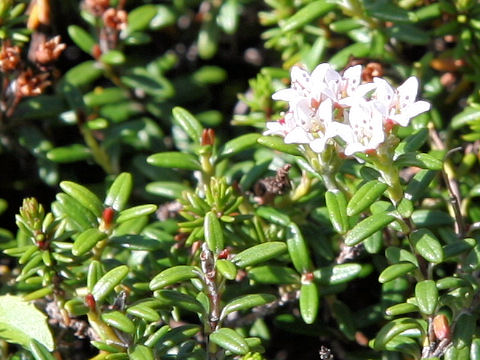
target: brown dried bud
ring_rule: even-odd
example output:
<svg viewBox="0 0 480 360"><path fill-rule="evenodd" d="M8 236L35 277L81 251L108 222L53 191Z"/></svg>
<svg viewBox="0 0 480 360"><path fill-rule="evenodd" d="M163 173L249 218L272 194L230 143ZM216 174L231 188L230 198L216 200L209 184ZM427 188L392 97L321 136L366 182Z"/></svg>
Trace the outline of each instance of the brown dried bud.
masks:
<svg viewBox="0 0 480 360"><path fill-rule="evenodd" d="M109 8L104 12L102 17L105 27L111 28L119 31L125 29L127 25L127 21L128 17L127 12L123 10L118 10L114 8Z"/></svg>
<svg viewBox="0 0 480 360"><path fill-rule="evenodd" d="M84 3L84 9L89 12L95 16L101 16L110 6L110 1L108 0L85 0Z"/></svg>
<svg viewBox="0 0 480 360"><path fill-rule="evenodd" d="M51 63L59 58L62 52L65 50L66 46L65 44L60 42L62 37L56 35L55 37L45 42L40 43L35 52L35 61L40 64L45 65Z"/></svg>
<svg viewBox="0 0 480 360"><path fill-rule="evenodd" d="M383 68L381 64L376 62L371 62L367 64L366 65L362 72L362 80L366 82L372 82L374 77L382 77L384 73Z"/></svg>
<svg viewBox="0 0 480 360"><path fill-rule="evenodd" d="M5 42L2 47L0 51L0 67L3 72L8 72L12 71L16 69L21 59L20 55L21 51L18 46L10 46L9 42Z"/></svg>
<svg viewBox="0 0 480 360"><path fill-rule="evenodd" d="M48 73L41 73L34 76L32 69L30 68L21 73L18 78L16 82L16 87L17 95L21 97L31 96L35 96L39 95L43 92L45 88L51 84L47 79L49 75Z"/></svg>

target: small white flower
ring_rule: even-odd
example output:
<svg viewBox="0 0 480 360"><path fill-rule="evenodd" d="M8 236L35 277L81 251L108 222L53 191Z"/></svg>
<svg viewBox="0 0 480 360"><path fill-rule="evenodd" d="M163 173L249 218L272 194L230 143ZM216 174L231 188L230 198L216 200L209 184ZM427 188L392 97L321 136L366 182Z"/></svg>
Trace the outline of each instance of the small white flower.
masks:
<svg viewBox="0 0 480 360"><path fill-rule="evenodd" d="M386 113L385 107L380 103L376 101L359 101L352 105L348 113L348 120L350 127L349 131L346 131L339 134L346 143L345 154L349 156L357 152L366 152L377 149L380 144L384 142L385 138L385 134L383 124Z"/></svg>
<svg viewBox="0 0 480 360"><path fill-rule="evenodd" d="M412 118L430 109L430 104L425 101L415 101L418 90L418 79L413 76L409 78L395 90L384 79L378 78L374 78L374 82L377 86L374 96L376 100L384 104L387 108L388 113L387 120L404 127L407 126Z"/></svg>
<svg viewBox="0 0 480 360"><path fill-rule="evenodd" d="M292 112L287 112L283 118L277 121L267 122L266 125L267 129L262 135L278 135L284 137L284 142L288 144L294 143L299 144L307 144L312 140L313 136L304 129L298 126L295 121Z"/></svg>

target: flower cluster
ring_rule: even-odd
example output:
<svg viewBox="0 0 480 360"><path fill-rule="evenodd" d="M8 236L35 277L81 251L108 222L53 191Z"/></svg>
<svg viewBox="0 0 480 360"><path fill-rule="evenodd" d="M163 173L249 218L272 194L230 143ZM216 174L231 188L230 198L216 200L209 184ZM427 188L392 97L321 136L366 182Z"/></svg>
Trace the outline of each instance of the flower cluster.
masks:
<svg viewBox="0 0 480 360"><path fill-rule="evenodd" d="M308 144L315 153L323 152L327 143L338 137L344 141L344 153L348 156L358 152L368 153L376 150L385 140L387 135L395 125L407 126L410 119L430 109L430 104L425 101L416 101L419 81L414 77L410 77L395 90L386 80L376 77L370 82L362 83L362 66L358 65L346 69L342 75L333 69L327 62L317 66L311 74L297 65L291 69L291 87L277 91L273 96L273 100L281 100L289 102L289 109L281 120L267 123L264 135L281 135L287 144Z"/></svg>

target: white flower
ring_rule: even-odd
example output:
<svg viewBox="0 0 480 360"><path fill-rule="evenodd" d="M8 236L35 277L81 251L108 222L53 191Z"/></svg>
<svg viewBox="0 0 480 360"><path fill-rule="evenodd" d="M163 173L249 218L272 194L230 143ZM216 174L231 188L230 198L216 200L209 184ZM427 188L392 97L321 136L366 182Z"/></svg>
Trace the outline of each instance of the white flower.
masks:
<svg viewBox="0 0 480 360"><path fill-rule="evenodd" d="M267 122L266 125L267 129L262 135L278 135L284 137L284 142L288 144L294 143L299 144L306 144L310 142L314 137L304 129L296 124L292 112L287 112L284 117L277 121Z"/></svg>
<svg viewBox="0 0 480 360"><path fill-rule="evenodd" d="M409 125L410 119L430 109L430 104L425 101L415 101L418 90L418 82L417 78L413 76L409 78L395 90L384 79L378 78L374 78L374 82L377 86L374 94L374 98L386 106L388 114L387 121L391 121L404 127Z"/></svg>
<svg viewBox="0 0 480 360"><path fill-rule="evenodd" d="M352 106L348 112L349 131L346 131L339 134L346 143L345 150L345 155L350 156L357 152L366 152L377 149L380 144L384 142L385 138L385 133L383 124L386 113L385 107L380 103L376 101L357 101Z"/></svg>

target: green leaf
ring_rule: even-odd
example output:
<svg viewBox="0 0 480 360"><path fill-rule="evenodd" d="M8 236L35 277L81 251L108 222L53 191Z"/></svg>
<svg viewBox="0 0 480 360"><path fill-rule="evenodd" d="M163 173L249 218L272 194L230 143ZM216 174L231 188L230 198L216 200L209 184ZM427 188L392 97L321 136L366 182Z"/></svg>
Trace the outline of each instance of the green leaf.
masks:
<svg viewBox="0 0 480 360"><path fill-rule="evenodd" d="M421 209L413 212L411 218L414 224L418 227L433 227L443 225L451 225L454 221L452 217L448 214L442 211L438 210L433 210Z"/></svg>
<svg viewBox="0 0 480 360"><path fill-rule="evenodd" d="M460 128L466 125L476 121L480 118L480 107L476 106L470 106L472 107L467 107L461 112L453 117L451 121L450 126L455 130Z"/></svg>
<svg viewBox="0 0 480 360"><path fill-rule="evenodd" d="M320 17L324 15L328 12L336 8L336 5L325 0L317 0L309 3L305 6L299 10L292 16L291 16L281 25L281 29L285 32L295 30L306 25L315 19Z"/></svg>
<svg viewBox="0 0 480 360"><path fill-rule="evenodd" d="M109 65L120 65L125 63L126 59L125 55L121 51L115 50L109 50L109 51L101 55L100 60L102 62Z"/></svg>
<svg viewBox="0 0 480 360"><path fill-rule="evenodd" d="M209 249L214 253L218 253L224 249L224 238L222 226L217 216L214 212L210 211L205 215L204 222L204 230L205 240Z"/></svg>
<svg viewBox="0 0 480 360"><path fill-rule="evenodd" d="M265 219L274 224L282 226L288 226L291 222L290 218L285 214L282 212L272 207L266 206L262 206L257 208L255 214Z"/></svg>
<svg viewBox="0 0 480 360"><path fill-rule="evenodd" d="M416 26L409 24L396 24L392 26L385 29L385 30L389 37L405 42L409 44L418 45L427 45L430 41L430 37L429 33L423 30Z"/></svg>
<svg viewBox="0 0 480 360"><path fill-rule="evenodd" d="M95 284L92 290L92 294L94 297L97 303L101 303L114 289L118 285L121 283L124 278L128 275L129 269L125 264L120 266L116 267L109 271L98 280Z"/></svg>
<svg viewBox="0 0 480 360"><path fill-rule="evenodd" d="M128 93L123 89L115 87L109 88L97 88L93 91L88 93L83 96L83 100L86 105L90 107L94 107L121 102L128 100Z"/></svg>
<svg viewBox="0 0 480 360"><path fill-rule="evenodd" d="M444 255L442 247L439 241L436 237L430 230L423 228L411 232L410 238L415 248L420 255L426 260L433 263L437 264L442 262L444 258Z"/></svg>
<svg viewBox="0 0 480 360"><path fill-rule="evenodd" d="M433 315L437 306L438 300L438 291L434 280L424 280L417 283L415 289L415 296L418 307L423 314L429 315Z"/></svg>
<svg viewBox="0 0 480 360"><path fill-rule="evenodd" d="M224 277L229 280L234 280L236 277L237 273L237 269L235 265L230 260L222 259L217 259L215 266L219 273Z"/></svg>
<svg viewBox="0 0 480 360"><path fill-rule="evenodd" d="M271 302L277 298L273 295L269 294L247 294L249 295L244 295L236 298L227 303L224 307L221 313L220 318L222 320L229 314L235 311L240 311L250 309L254 307L261 306Z"/></svg>
<svg viewBox="0 0 480 360"><path fill-rule="evenodd" d="M121 211L117 219L117 223L121 223L132 219L141 216L149 215L153 213L157 210L157 206L152 204L148 204L144 205L141 205L137 206Z"/></svg>
<svg viewBox="0 0 480 360"><path fill-rule="evenodd" d="M319 293L318 288L316 283L311 282L309 283L302 283L300 290L299 305L300 309L300 313L305 323L310 324L314 323L318 313L319 305Z"/></svg>
<svg viewBox="0 0 480 360"><path fill-rule="evenodd" d="M75 256L80 256L85 254L95 247L99 242L104 240L108 238L107 234L98 230L97 228L91 228L84 231L79 235L76 238L73 244L72 253Z"/></svg>
<svg viewBox="0 0 480 360"><path fill-rule="evenodd" d="M347 207L346 212L348 216L352 216L356 215L360 213L366 209L375 201L381 196L388 187L386 184L381 182L377 180L371 180L363 185L357 190L349 201Z"/></svg>
<svg viewBox="0 0 480 360"><path fill-rule="evenodd" d="M133 349L128 355L130 359L131 360L155 360L152 349L144 345L138 344L133 347Z"/></svg>
<svg viewBox="0 0 480 360"><path fill-rule="evenodd" d="M89 308L85 305L85 301L83 299L75 298L74 298L67 301L64 306L65 308L68 312L70 316L81 316L85 315L89 312Z"/></svg>
<svg viewBox="0 0 480 360"><path fill-rule="evenodd" d="M161 290L154 293L154 297L158 300L160 305L167 306L177 306L183 309L194 312L199 313L204 313L205 310L201 303L193 297L187 294L181 293L179 291L171 290Z"/></svg>
<svg viewBox="0 0 480 360"><path fill-rule="evenodd" d="M98 222L96 217L89 211L84 207L74 198L64 193L59 193L56 197L57 201L52 206L53 211L56 216L60 217L65 218L68 224L72 226L76 230L83 231L89 228L96 227L98 226Z"/></svg>
<svg viewBox="0 0 480 360"><path fill-rule="evenodd" d="M182 191L191 191L190 187L180 183L175 182L161 181L156 182L152 182L146 185L146 191L150 193L171 199L177 199L182 197Z"/></svg>
<svg viewBox="0 0 480 360"><path fill-rule="evenodd" d="M30 351L35 359L36 360L56 360L55 358L50 352L43 344L32 338L29 343L29 347Z"/></svg>
<svg viewBox="0 0 480 360"><path fill-rule="evenodd" d="M199 121L189 112L185 109L180 107L175 107L172 111L173 116L175 121L185 132L195 143L200 143L203 131L203 127Z"/></svg>
<svg viewBox="0 0 480 360"><path fill-rule="evenodd" d="M118 175L110 187L106 196L105 201L105 206L111 207L117 211L122 211L125 207L127 203L131 193L133 186L132 174L124 172Z"/></svg>
<svg viewBox="0 0 480 360"><path fill-rule="evenodd" d="M47 317L33 305L26 302L19 296L5 295L0 297L0 337L9 342L18 344L28 349L33 339L40 343L49 351L54 350L54 341L47 323Z"/></svg>
<svg viewBox="0 0 480 360"><path fill-rule="evenodd" d="M419 167L424 169L435 170L443 170L443 161L439 160L428 154L412 152L408 152L399 156L395 161L395 165L399 167L399 168L403 167L414 166Z"/></svg>
<svg viewBox="0 0 480 360"><path fill-rule="evenodd" d="M418 267L416 265L411 263L412 262L403 262L405 263L400 263L391 265L386 268L380 273L378 281L381 283L385 283L395 279L404 275L412 271Z"/></svg>
<svg viewBox="0 0 480 360"><path fill-rule="evenodd" d="M110 326L115 328L126 333L132 334L136 329L135 324L123 313L119 311L113 311L109 312L101 313L101 319Z"/></svg>
<svg viewBox="0 0 480 360"><path fill-rule="evenodd" d="M157 340L156 348L156 352L161 355L174 347L179 344L191 338L200 331L200 327L197 325L182 325L171 330L162 336Z"/></svg>
<svg viewBox="0 0 480 360"><path fill-rule="evenodd" d="M337 190L328 190L325 194L325 199L329 217L335 230L342 234L348 231L349 227L348 219L347 214L347 204L345 196L341 191Z"/></svg>
<svg viewBox="0 0 480 360"><path fill-rule="evenodd" d="M405 194L405 198L414 201L418 200L421 196L428 188L428 186L434 178L437 173L436 171L423 169L418 172L409 182L406 189Z"/></svg>
<svg viewBox="0 0 480 360"><path fill-rule="evenodd" d="M151 21L157 14L157 6L152 4L147 5L139 6L132 10L128 14L128 23L127 32L130 33L137 31L142 31L148 29Z"/></svg>
<svg viewBox="0 0 480 360"><path fill-rule="evenodd" d="M175 168L193 170L201 170L201 166L196 156L188 153L176 152L164 152L151 155L147 158L147 163L158 167Z"/></svg>
<svg viewBox="0 0 480 360"><path fill-rule="evenodd" d="M235 138L227 142L220 148L217 161L230 157L238 153L247 149L251 149L256 144L258 139L261 135L254 133L245 134Z"/></svg>
<svg viewBox="0 0 480 360"><path fill-rule="evenodd" d="M206 85L217 84L221 83L226 80L227 76L227 72L223 68L216 66L209 66L205 65L200 68L192 74L193 80L200 85Z"/></svg>
<svg viewBox="0 0 480 360"><path fill-rule="evenodd" d="M64 79L73 85L78 86L85 86L92 83L97 79L103 74L103 70L99 67L96 61L92 60L88 60L81 63L72 68L65 74Z"/></svg>
<svg viewBox="0 0 480 360"><path fill-rule="evenodd" d="M385 312L388 316L393 316L402 315L407 313L418 312L419 309L417 305L409 303L401 303L392 306L386 309Z"/></svg>
<svg viewBox="0 0 480 360"><path fill-rule="evenodd" d="M321 284L330 285L336 285L348 282L348 281L352 280L358 276L362 269L361 264L351 263L350 263L336 265L323 267L318 269L313 272L315 280Z"/></svg>
<svg viewBox="0 0 480 360"><path fill-rule="evenodd" d="M362 43L358 42L344 48L336 53L335 55L331 57L329 62L334 68L339 69L345 67L352 56L360 58L368 56L370 51L370 43Z"/></svg>
<svg viewBox="0 0 480 360"><path fill-rule="evenodd" d="M300 230L296 224L292 223L287 228L287 232L286 239L288 251L291 259L296 270L300 273L309 272L313 270L313 266L310 257L310 253L306 243L302 235Z"/></svg>
<svg viewBox="0 0 480 360"><path fill-rule="evenodd" d="M294 144L285 144L283 137L273 136L260 136L257 140L258 143L271 149L276 150L280 152L297 156L301 156L302 155L298 148L298 145Z"/></svg>
<svg viewBox="0 0 480 360"><path fill-rule="evenodd" d="M355 323L355 317L352 312L343 302L337 300L332 303L331 307L332 309L333 315L337 322L340 330L348 339L353 340L355 339L356 330Z"/></svg>
<svg viewBox="0 0 480 360"><path fill-rule="evenodd" d="M248 277L252 280L258 283L267 284L294 284L299 282L299 277L297 273L292 269L288 267L277 266L271 265L265 265L249 269L248 273Z"/></svg>
<svg viewBox="0 0 480 360"><path fill-rule="evenodd" d="M101 202L95 194L85 187L76 183L69 181L62 181L60 184L60 188L67 194L78 201L81 205L93 213L97 218L101 217L103 210L103 206Z"/></svg>
<svg viewBox="0 0 480 360"><path fill-rule="evenodd" d="M467 347L471 345L473 335L475 331L476 327L476 316L469 313L463 312L457 319L455 326L453 337L452 337L455 348L459 349L463 347Z"/></svg>
<svg viewBox="0 0 480 360"><path fill-rule="evenodd" d="M130 352L129 353L129 359L132 360L154 360L154 355L152 349L144 345L138 344L134 346L132 351Z"/></svg>
<svg viewBox="0 0 480 360"><path fill-rule="evenodd" d="M239 15L241 13L241 9L238 0L226 0L219 9L219 13L217 17L217 22L224 32L231 35L234 34L237 29L238 25Z"/></svg>
<svg viewBox="0 0 480 360"><path fill-rule="evenodd" d="M232 329L228 328L221 328L210 334L209 340L212 342L227 350L231 351L233 354L242 355L246 354L249 350L249 347L245 340L242 336Z"/></svg>
<svg viewBox="0 0 480 360"><path fill-rule="evenodd" d="M255 265L269 260L277 257L287 251L287 245L282 242L267 242L257 245L253 246L235 255L233 260L235 264L239 267L245 267Z"/></svg>
<svg viewBox="0 0 480 360"><path fill-rule="evenodd" d="M352 228L346 235L344 240L346 245L350 246L354 246L373 234L377 231L382 230L386 226L392 222L396 218L394 216L387 213L380 213L370 216L363 220Z"/></svg>
<svg viewBox="0 0 480 360"><path fill-rule="evenodd" d="M418 151L428 138L428 128L421 128L411 135L408 136L403 140L400 143L395 149L395 156L397 157L402 154L410 152L415 152L417 149Z"/></svg>
<svg viewBox="0 0 480 360"><path fill-rule="evenodd" d="M91 35L82 28L76 25L69 25L68 28L68 33L70 37L77 46L82 50L88 54L91 54L93 46L97 43Z"/></svg>
<svg viewBox="0 0 480 360"><path fill-rule="evenodd" d="M393 339L396 336L408 330L414 329L418 329L423 332L422 328L417 320L409 318L401 318L391 321L383 326L381 330L378 333L373 343L373 348L378 351L385 349L387 343Z"/></svg>
<svg viewBox="0 0 480 360"><path fill-rule="evenodd" d="M179 265L164 270L153 278L150 283L150 290L154 291L169 285L194 278L199 277L201 273L197 267L193 266L183 265Z"/></svg>
<svg viewBox="0 0 480 360"><path fill-rule="evenodd" d="M157 311L156 311L150 307L141 303L140 304L129 306L126 311L129 314L145 320L149 322L155 322L159 320L160 316Z"/></svg>
<svg viewBox="0 0 480 360"><path fill-rule="evenodd" d="M203 22L198 35L198 53L200 57L205 60L212 58L216 53L218 49L218 45L220 33L220 30L216 23L213 19L208 20Z"/></svg>
<svg viewBox="0 0 480 360"><path fill-rule="evenodd" d="M74 144L61 147L57 147L48 151L46 155L48 159L54 162L59 163L70 163L74 162L81 161L91 158L92 154L89 148L83 145L79 144Z"/></svg>

